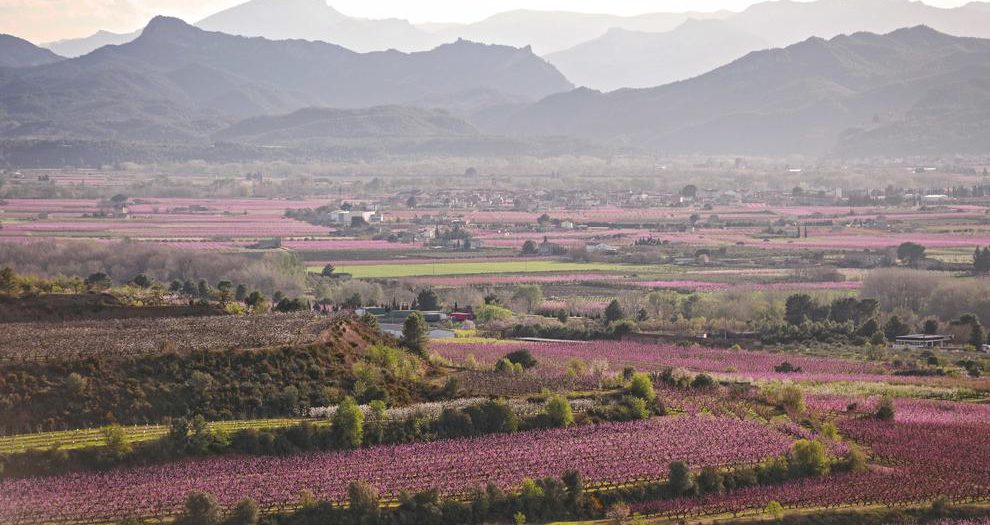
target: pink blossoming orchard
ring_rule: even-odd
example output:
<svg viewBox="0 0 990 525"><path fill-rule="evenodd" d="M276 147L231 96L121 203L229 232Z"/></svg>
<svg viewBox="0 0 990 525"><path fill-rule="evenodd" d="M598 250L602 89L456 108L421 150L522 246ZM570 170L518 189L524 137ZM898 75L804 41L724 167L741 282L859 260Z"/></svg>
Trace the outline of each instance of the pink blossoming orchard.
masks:
<svg viewBox="0 0 990 525"><path fill-rule="evenodd" d="M148 190L121 184L119 174L65 174L47 180L67 199L19 196L53 190L20 183L0 207L0 524L97 523L247 523L500 523L521 522L742 523L792 520L796 523L984 523L990 503L990 387L985 295L990 292L990 230L984 224L989 206L967 188L943 199L809 198L791 188L738 195L687 188L638 192L500 189L483 183L440 189L363 177L244 182L232 197L209 177L192 179L189 192ZM320 192L294 191L312 182Z"/></svg>
<svg viewBox="0 0 990 525"><path fill-rule="evenodd" d="M990 4L959 0L807 1L716 0L704 14L657 2L630 2L671 12L620 13L622 2L355 2L341 13L333 0L86 0L80 9L49 9L56 1L0 0L0 381L0 525L990 525ZM224 2L218 12L192 12Z"/></svg>

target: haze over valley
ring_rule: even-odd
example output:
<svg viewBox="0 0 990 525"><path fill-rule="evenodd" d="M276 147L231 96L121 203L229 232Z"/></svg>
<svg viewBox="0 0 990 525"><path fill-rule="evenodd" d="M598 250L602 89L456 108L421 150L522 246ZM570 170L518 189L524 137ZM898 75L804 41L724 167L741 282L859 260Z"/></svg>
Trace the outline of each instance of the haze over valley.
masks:
<svg viewBox="0 0 990 525"><path fill-rule="evenodd" d="M0 36L0 525L990 525L990 29L990 3L955 0L330 0L0 0Z"/></svg>

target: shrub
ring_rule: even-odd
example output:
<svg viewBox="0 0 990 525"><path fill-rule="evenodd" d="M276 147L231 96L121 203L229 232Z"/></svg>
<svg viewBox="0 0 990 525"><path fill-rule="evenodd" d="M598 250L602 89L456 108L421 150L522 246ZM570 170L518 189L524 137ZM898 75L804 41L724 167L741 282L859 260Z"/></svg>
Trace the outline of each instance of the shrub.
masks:
<svg viewBox="0 0 990 525"><path fill-rule="evenodd" d="M365 324L369 327L373 329L378 329L379 325L378 318L374 315L367 312L361 316L360 321Z"/></svg>
<svg viewBox="0 0 990 525"><path fill-rule="evenodd" d="M701 373L694 377L691 383L692 388L701 389L711 388L716 385L715 381L711 376L707 374Z"/></svg>
<svg viewBox="0 0 990 525"><path fill-rule="evenodd" d="M697 484L700 494L720 494L725 490L724 483L724 479L721 473L714 467L704 467L698 477Z"/></svg>
<svg viewBox="0 0 990 525"><path fill-rule="evenodd" d="M856 473L865 472L868 468L868 460L866 455L860 447L854 445L851 445L845 460L844 465L845 470Z"/></svg>
<svg viewBox="0 0 990 525"><path fill-rule="evenodd" d="M630 380L629 393L638 398L648 401L654 401L656 396L652 381L649 375L645 373L634 373Z"/></svg>
<svg viewBox="0 0 990 525"><path fill-rule="evenodd" d="M354 518L354 523L361 523L366 522L375 523L380 512L380 497L377 489L361 481L353 481L348 487L348 500L349 506L348 511Z"/></svg>
<svg viewBox="0 0 990 525"><path fill-rule="evenodd" d="M783 517L784 511L783 507L780 502L774 500L769 503L765 509L765 512L773 517L774 519L779 520Z"/></svg>
<svg viewBox="0 0 990 525"><path fill-rule="evenodd" d="M122 427L118 425L114 425L106 427L102 430L106 446L106 450L110 460L116 462L121 461L132 454L133 450L131 443L127 440L126 433Z"/></svg>
<svg viewBox="0 0 990 525"><path fill-rule="evenodd" d="M246 498L238 503L231 512L230 516L225 521L225 525L257 525L259 518L259 507L257 502L250 498Z"/></svg>
<svg viewBox="0 0 990 525"><path fill-rule="evenodd" d="M215 497L204 492L198 491L193 491L188 496L186 502L184 512L173 522L179 525L219 525L221 522L221 508Z"/></svg>
<svg viewBox="0 0 990 525"><path fill-rule="evenodd" d="M800 373L803 369L800 367L795 367L787 361L785 361L779 365L774 367L774 371L778 373Z"/></svg>
<svg viewBox="0 0 990 525"><path fill-rule="evenodd" d="M610 523L620 525L623 523L630 517L631 513L630 507L624 503L620 502L614 504L609 507L606 516Z"/></svg>
<svg viewBox="0 0 990 525"><path fill-rule="evenodd" d="M475 310L475 317L478 322L483 323L488 323L493 321L510 319L513 315L513 312L506 308L492 304L487 304Z"/></svg>
<svg viewBox="0 0 990 525"><path fill-rule="evenodd" d="M545 404L544 410L552 425L556 427L566 427L574 424L574 418L572 408L567 398L558 394L550 397Z"/></svg>
<svg viewBox="0 0 990 525"><path fill-rule="evenodd" d="M883 421L892 421L895 416L895 411L893 401L889 398L886 397L881 400L875 413L875 417Z"/></svg>
<svg viewBox="0 0 990 525"><path fill-rule="evenodd" d="M668 485L671 495L676 497L686 494L693 486L689 468L685 463L678 461L670 463L668 471Z"/></svg>
<svg viewBox="0 0 990 525"><path fill-rule="evenodd" d="M503 358L496 362L495 367L495 371L499 373L507 374L511 374L523 371L522 365L513 363L507 358Z"/></svg>
<svg viewBox="0 0 990 525"><path fill-rule="evenodd" d="M463 411L446 407L441 413L436 423L436 429L439 436L445 438L465 437L474 434L474 427L471 417Z"/></svg>
<svg viewBox="0 0 990 525"><path fill-rule="evenodd" d="M525 349L521 349L509 353L504 356L504 359L506 359L512 363L520 365L525 369L529 369L535 367L537 364L537 360L532 355L530 351Z"/></svg>
<svg viewBox="0 0 990 525"><path fill-rule="evenodd" d="M607 419L618 421L645 420L651 416L651 411L645 400L638 397L628 396L624 396L618 403L610 407L605 415Z"/></svg>
<svg viewBox="0 0 990 525"><path fill-rule="evenodd" d="M812 441L802 439L795 442L792 448L791 455L791 466L795 474L801 476L813 476L818 477L827 475L829 471L829 463L825 445L816 440Z"/></svg>
<svg viewBox="0 0 990 525"><path fill-rule="evenodd" d="M517 418L508 404L502 401L491 400L469 407L464 410L470 417L476 432L484 434L487 433L496 433L513 432L517 430L519 423Z"/></svg>
<svg viewBox="0 0 990 525"><path fill-rule="evenodd" d="M779 406L791 414L802 414L806 409L803 392L798 386L792 385L787 385L781 389L776 394L776 401Z"/></svg>

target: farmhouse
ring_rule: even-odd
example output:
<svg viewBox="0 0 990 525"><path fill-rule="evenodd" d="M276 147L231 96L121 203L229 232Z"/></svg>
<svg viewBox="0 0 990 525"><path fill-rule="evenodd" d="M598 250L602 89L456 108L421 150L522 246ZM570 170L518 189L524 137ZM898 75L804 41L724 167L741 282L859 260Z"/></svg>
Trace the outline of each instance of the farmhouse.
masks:
<svg viewBox="0 0 990 525"><path fill-rule="evenodd" d="M930 348L940 347L944 344L952 341L952 336L928 334L911 334L898 337L895 340L895 347Z"/></svg>
<svg viewBox="0 0 990 525"><path fill-rule="evenodd" d="M329 220L334 223L346 226L352 225L355 221L368 223L384 221L384 217L380 212L374 211L338 210L329 213Z"/></svg>
<svg viewBox="0 0 990 525"><path fill-rule="evenodd" d="M589 253L612 254L618 254L618 248L612 246L604 243L599 243L597 244L591 244L587 246L587 250Z"/></svg>

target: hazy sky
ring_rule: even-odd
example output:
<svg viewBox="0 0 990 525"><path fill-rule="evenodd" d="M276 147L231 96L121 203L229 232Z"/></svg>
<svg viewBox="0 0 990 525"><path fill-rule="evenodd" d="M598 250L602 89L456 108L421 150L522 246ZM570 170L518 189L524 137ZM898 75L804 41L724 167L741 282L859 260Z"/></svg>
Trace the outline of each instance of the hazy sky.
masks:
<svg viewBox="0 0 990 525"><path fill-rule="evenodd" d="M118 32L129 32L141 27L150 17L159 14L173 15L194 22L221 9L238 4L245 0L0 0L0 33L9 33L37 42L86 36L100 29ZM757 0L328 0L331 5L348 15L376 18L391 17L405 18L415 22L472 22L498 12L513 9L563 10L631 15L649 12L694 10L708 11L722 9L741 10ZM952 7L964 4L968 0L925 0L930 5Z"/></svg>

